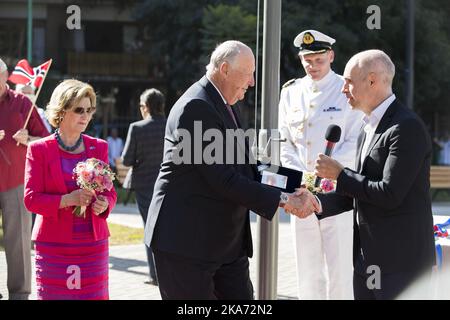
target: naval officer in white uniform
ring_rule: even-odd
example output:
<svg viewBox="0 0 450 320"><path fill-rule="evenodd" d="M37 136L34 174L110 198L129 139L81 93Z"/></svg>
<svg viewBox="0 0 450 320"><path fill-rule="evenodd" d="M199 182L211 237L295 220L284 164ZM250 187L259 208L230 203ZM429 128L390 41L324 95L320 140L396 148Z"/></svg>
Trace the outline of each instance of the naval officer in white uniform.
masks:
<svg viewBox="0 0 450 320"><path fill-rule="evenodd" d="M335 42L333 38L314 30L307 30L300 33L294 40L294 45L300 48L299 57L306 73L305 77L288 81L281 90L279 109L279 126L282 136L287 139L281 146L281 165L303 171L313 172L315 160L318 154L324 152L326 130L330 124L336 124L342 128L341 140L335 146L332 156L345 166L353 169L356 156L356 140L362 124L361 120L363 116L359 111L351 110L347 102L346 96L341 92L345 80L330 69L334 58L332 46ZM294 237L298 285L298 294L300 299L353 299L353 267L352 263L353 245L353 212L347 213L318 221L314 214L305 219L300 219L291 214L291 224Z"/></svg>

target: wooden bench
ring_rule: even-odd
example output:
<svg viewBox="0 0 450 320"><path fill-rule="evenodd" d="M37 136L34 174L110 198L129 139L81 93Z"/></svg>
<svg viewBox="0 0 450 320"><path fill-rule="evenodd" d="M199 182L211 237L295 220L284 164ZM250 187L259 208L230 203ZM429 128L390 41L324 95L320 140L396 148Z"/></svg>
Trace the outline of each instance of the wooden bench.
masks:
<svg viewBox="0 0 450 320"><path fill-rule="evenodd" d="M442 189L450 189L450 166L431 166L430 173L430 185L431 189L435 189L432 195L432 199L434 199L439 191Z"/></svg>

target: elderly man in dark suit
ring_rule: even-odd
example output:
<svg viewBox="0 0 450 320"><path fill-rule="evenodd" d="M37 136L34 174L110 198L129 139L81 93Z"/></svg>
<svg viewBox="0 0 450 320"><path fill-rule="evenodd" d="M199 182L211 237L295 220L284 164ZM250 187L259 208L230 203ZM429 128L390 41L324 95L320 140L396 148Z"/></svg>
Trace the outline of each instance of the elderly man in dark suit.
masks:
<svg viewBox="0 0 450 320"><path fill-rule="evenodd" d="M415 113L400 104L392 91L392 81L396 70L390 58L381 50L369 50L357 54L347 63L344 74L345 82L343 90L351 106L365 113L363 128L359 137L356 164L356 171L344 167L336 161L322 154L316 162L316 174L321 177L337 180L336 192L319 196L323 210L322 217L334 215L354 208L354 294L356 299L395 299L419 278L428 279L435 261L435 254L429 180L431 151L431 140L425 126ZM429 292L423 290L412 297L421 297Z"/></svg>
<svg viewBox="0 0 450 320"><path fill-rule="evenodd" d="M277 189L257 182L257 171L246 146L244 163L228 160L229 152L242 152L242 143L226 142L226 134L241 127L240 117L233 105L243 98L248 88L254 86L255 59L250 48L239 41L226 41L218 46L212 54L206 75L187 90L174 105L168 117L165 136L164 159L155 187L145 231L145 242L153 248L162 299L253 299L253 288L250 280L248 257L252 257L252 240L250 230L249 209L270 220L280 205L295 213L300 214L314 209L315 199L306 194L300 198L283 193ZM206 135L219 132L224 139L217 138L214 142L219 147L216 153L219 160L211 162L204 157L209 145ZM182 152L183 161L178 161Z"/></svg>
<svg viewBox="0 0 450 320"><path fill-rule="evenodd" d="M145 225L152 196L153 187L158 175L163 156L164 136L166 121L164 114L165 101L164 96L159 90L152 88L144 91L140 97L140 110L143 120L131 124L128 133L124 149L122 155L124 165L131 166L131 188L135 191L138 208ZM149 272L150 278L148 283L158 285L153 255L150 248L146 246L147 259L149 267Z"/></svg>

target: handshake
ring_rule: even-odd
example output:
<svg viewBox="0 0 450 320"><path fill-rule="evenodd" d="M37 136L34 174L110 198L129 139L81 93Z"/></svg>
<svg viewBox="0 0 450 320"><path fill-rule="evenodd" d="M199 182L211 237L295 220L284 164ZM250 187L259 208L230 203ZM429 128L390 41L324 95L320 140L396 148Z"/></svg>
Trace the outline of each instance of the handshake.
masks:
<svg viewBox="0 0 450 320"><path fill-rule="evenodd" d="M300 218L305 218L313 213L322 211L317 199L312 193L305 188L297 188L295 193L290 194L286 194L288 198L286 202L284 203L283 207L286 212L294 215Z"/></svg>

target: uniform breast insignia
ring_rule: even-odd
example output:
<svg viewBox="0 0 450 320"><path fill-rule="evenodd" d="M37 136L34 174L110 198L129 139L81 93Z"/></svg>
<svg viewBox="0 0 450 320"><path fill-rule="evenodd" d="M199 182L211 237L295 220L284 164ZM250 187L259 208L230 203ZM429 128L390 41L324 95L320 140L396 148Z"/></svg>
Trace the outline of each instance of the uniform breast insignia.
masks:
<svg viewBox="0 0 450 320"><path fill-rule="evenodd" d="M285 88L289 86L295 82L296 81L295 77L294 79L292 79L288 81L284 84L283 84L282 88Z"/></svg>
<svg viewBox="0 0 450 320"><path fill-rule="evenodd" d="M342 108L336 107L327 107L329 108L323 109L323 112L335 112L342 111Z"/></svg>

